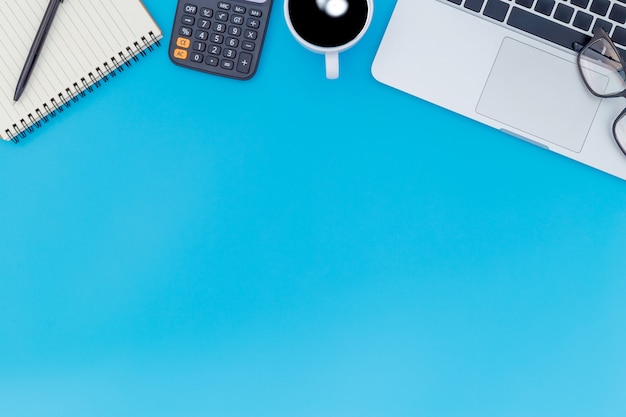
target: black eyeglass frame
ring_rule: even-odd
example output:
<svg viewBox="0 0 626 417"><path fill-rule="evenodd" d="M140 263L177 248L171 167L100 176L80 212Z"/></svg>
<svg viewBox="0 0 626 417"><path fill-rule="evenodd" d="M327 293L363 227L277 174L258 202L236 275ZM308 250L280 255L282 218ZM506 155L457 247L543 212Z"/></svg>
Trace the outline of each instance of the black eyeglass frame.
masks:
<svg viewBox="0 0 626 417"><path fill-rule="evenodd" d="M585 85L592 95L601 98L609 98L622 97L626 98L626 88L620 92L612 94L600 94L593 90L585 78L581 63L581 58L586 50L587 50L596 42L600 40L605 40L614 50L618 57L619 56L622 67L626 72L626 63L614 43L601 26L595 32L592 38L579 52L577 58L577 66L582 79ZM614 141L625 156L626 156L626 149L620 142L617 137L616 128L619 121L626 116L626 109L625 107L615 119L612 126L612 132Z"/></svg>

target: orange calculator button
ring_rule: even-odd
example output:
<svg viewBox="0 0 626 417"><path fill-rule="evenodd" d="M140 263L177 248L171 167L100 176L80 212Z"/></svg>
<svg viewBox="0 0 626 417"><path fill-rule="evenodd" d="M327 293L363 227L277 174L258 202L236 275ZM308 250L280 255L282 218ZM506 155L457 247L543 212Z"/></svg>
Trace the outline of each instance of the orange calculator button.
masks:
<svg viewBox="0 0 626 417"><path fill-rule="evenodd" d="M174 53L174 57L178 59L184 60L187 59L188 56L188 52L185 50L179 49L175 49Z"/></svg>
<svg viewBox="0 0 626 417"><path fill-rule="evenodd" d="M180 36L177 40L177 46L183 48L189 48L191 44L191 42L189 39L181 37Z"/></svg>

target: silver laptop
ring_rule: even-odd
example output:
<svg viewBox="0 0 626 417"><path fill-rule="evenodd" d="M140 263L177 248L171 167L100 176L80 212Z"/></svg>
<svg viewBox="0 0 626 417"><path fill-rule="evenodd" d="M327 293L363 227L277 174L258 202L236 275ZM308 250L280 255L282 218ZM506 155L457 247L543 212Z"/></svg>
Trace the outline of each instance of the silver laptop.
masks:
<svg viewBox="0 0 626 417"><path fill-rule="evenodd" d="M389 24L372 66L373 77L383 83L493 127L509 134L626 180L626 156L621 152L612 135L612 123L626 106L624 98L598 99L587 90L576 66L577 46L586 44L598 26L602 26L620 49L626 45L626 2L611 0L398 0Z"/></svg>

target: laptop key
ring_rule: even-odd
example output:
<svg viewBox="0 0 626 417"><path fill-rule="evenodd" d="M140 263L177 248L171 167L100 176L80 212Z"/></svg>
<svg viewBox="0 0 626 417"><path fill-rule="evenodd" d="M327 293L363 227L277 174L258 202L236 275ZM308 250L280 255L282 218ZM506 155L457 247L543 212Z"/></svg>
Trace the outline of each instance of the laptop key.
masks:
<svg viewBox="0 0 626 417"><path fill-rule="evenodd" d="M484 2L484 0L466 0L464 7L468 9L476 12L480 12Z"/></svg>
<svg viewBox="0 0 626 417"><path fill-rule="evenodd" d="M556 9L555 13L554 14L554 18L560 21L565 23L569 23L571 20L573 16L574 12L574 8L571 7L564 4L559 4Z"/></svg>
<svg viewBox="0 0 626 417"><path fill-rule="evenodd" d="M573 26L583 30L589 30L590 27L594 17L586 13L579 11L576 15L573 22Z"/></svg>
<svg viewBox="0 0 626 417"><path fill-rule="evenodd" d="M608 0L593 0L592 4L589 10L593 13L598 15L605 16L608 11L610 5L610 1Z"/></svg>
<svg viewBox="0 0 626 417"><path fill-rule="evenodd" d="M610 19L622 24L626 23L626 7L615 4L612 9L609 15Z"/></svg>
<svg viewBox="0 0 626 417"><path fill-rule="evenodd" d="M499 0L488 0L488 1L483 12L484 15L498 21L503 22L509 9L509 4L503 1Z"/></svg>
<svg viewBox="0 0 626 417"><path fill-rule="evenodd" d="M626 46L626 29L625 29L621 27L616 27L614 32L612 36L612 40L617 43Z"/></svg>
<svg viewBox="0 0 626 417"><path fill-rule="evenodd" d="M535 10L538 12L547 16L551 16L550 15L555 5L555 1L553 0L538 0L536 5L535 6Z"/></svg>
<svg viewBox="0 0 626 417"><path fill-rule="evenodd" d="M610 33L613 27L613 24L607 21L597 18L592 31L594 33L600 27L602 27L607 34Z"/></svg>

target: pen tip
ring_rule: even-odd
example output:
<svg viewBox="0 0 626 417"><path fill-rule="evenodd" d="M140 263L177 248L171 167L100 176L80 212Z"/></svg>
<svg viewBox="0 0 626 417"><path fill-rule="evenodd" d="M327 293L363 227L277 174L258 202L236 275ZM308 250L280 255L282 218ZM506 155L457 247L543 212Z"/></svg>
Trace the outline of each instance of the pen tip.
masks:
<svg viewBox="0 0 626 417"><path fill-rule="evenodd" d="M18 101L20 98L24 90L23 86L21 87L18 86L18 89L17 87L13 97L14 103Z"/></svg>

